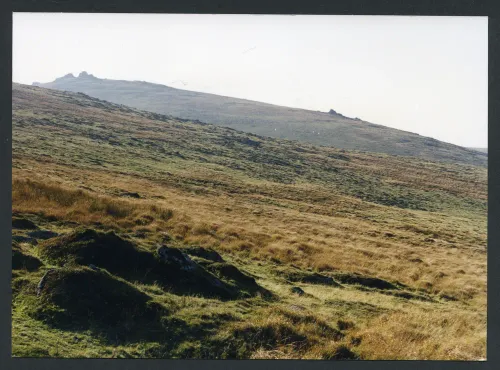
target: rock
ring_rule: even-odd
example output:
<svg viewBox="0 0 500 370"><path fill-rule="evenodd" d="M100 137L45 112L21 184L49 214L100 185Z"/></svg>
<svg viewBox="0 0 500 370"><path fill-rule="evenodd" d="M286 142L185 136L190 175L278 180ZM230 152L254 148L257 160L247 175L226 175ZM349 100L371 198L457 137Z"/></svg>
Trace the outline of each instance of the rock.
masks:
<svg viewBox="0 0 500 370"><path fill-rule="evenodd" d="M30 232L29 231L28 236L38 239L44 239L42 240L53 238L60 235L58 233L48 230L38 230Z"/></svg>
<svg viewBox="0 0 500 370"><path fill-rule="evenodd" d="M337 114L337 112L335 110L331 109L330 110L328 113L331 114Z"/></svg>
<svg viewBox="0 0 500 370"><path fill-rule="evenodd" d="M47 280L49 274L50 274L55 270L51 269L44 274L37 287L37 296L39 296L44 287Z"/></svg>
<svg viewBox="0 0 500 370"><path fill-rule="evenodd" d="M302 296L303 295L306 293L299 287L292 287L291 290L291 292Z"/></svg>
<svg viewBox="0 0 500 370"><path fill-rule="evenodd" d="M395 236L395 234L388 232L387 231L384 235L387 237L390 237L391 238Z"/></svg>
<svg viewBox="0 0 500 370"><path fill-rule="evenodd" d="M96 79L96 77L94 75L90 74L85 71L83 71L79 74L78 78L91 78Z"/></svg>
<svg viewBox="0 0 500 370"><path fill-rule="evenodd" d="M170 248L166 246L161 246L157 249L157 253L161 261L165 263L173 263L178 265L183 270L187 271L195 269L196 265L187 255L183 253L179 250L174 248Z"/></svg>

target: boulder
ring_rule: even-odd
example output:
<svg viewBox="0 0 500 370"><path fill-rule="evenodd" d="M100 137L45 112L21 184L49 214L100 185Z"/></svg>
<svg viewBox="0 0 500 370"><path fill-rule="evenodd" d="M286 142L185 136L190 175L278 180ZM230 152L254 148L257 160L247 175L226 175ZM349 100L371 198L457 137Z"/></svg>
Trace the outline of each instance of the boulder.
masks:
<svg viewBox="0 0 500 370"><path fill-rule="evenodd" d="M175 264L181 268L181 269L186 271L193 270L197 267L197 264L192 261L187 255L183 253L178 249L174 248L170 248L166 246L160 246L157 250L157 254L162 262L171 264Z"/></svg>

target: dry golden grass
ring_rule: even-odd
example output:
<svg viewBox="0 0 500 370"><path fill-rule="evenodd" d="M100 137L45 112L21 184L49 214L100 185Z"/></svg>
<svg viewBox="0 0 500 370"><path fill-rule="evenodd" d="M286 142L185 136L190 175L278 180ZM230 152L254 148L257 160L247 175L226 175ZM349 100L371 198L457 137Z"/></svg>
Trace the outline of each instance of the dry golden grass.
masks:
<svg viewBox="0 0 500 370"><path fill-rule="evenodd" d="M13 169L13 208L15 212L41 212L45 215L89 225L98 221L110 227L134 229L143 228L159 233L166 232L183 243L207 246L244 258L265 262L270 260L323 271L337 270L360 273L398 281L416 289L422 289L432 294L454 297L458 302L425 303L405 302L379 294L354 290L332 290L326 287L304 287L314 298L292 298L290 303L301 304L313 310L316 319L334 323L339 314L328 302L338 300L360 306L373 305L388 312L371 317L363 311L354 311L348 319L357 322L346 339L326 342L315 334L319 326L312 321L292 326L310 338L317 338L317 342L309 340L307 348L287 343L275 343L273 348L256 348L252 358L334 358L336 351L353 338L364 338L356 351L364 359L479 359L485 357L486 319L486 252L477 242L485 243L485 235L480 229L482 220L475 223L464 218L377 206L380 210L376 222L357 217L338 217L254 202L253 196L196 195L140 178L95 171L75 170L61 166L25 161L26 168L34 164L33 171ZM225 332L251 325L277 330L291 325L288 318L274 308L270 312L257 314L255 321L228 327ZM287 286L268 285L264 278L260 283L285 298L289 295ZM143 199L128 199L113 195L116 189L140 193ZM137 225L136 220L148 215L154 220L146 225ZM350 204L356 200L338 198L339 203ZM92 187L94 191L74 190L82 186ZM429 233L435 242L423 242ZM395 236L387 237L386 232L392 232Z"/></svg>
<svg viewBox="0 0 500 370"><path fill-rule="evenodd" d="M35 172L44 173L44 180L33 171L27 176L37 182L37 188L30 192L30 183L20 180L24 171L14 170L13 205L15 212L43 212L47 215L86 224L97 222L123 228L137 227L134 221L144 215L151 215L155 221L145 227L153 230L160 229L169 232L177 239L189 244L213 247L222 251L240 254L260 260L273 260L317 269L321 271L337 270L362 273L399 282L437 294L441 293L467 299L486 294L486 266L485 233L479 229L484 220L471 220L453 216L379 206L380 218L375 222L359 217L342 217L303 212L294 209L254 203L251 195L236 197L191 194L144 179L95 171L73 170L48 164L46 169ZM144 198L131 200L112 196L114 189L125 189L131 192L140 192ZM99 184L95 192L68 190L83 185ZM48 185L52 171L58 179L66 179L54 188ZM50 193L59 187L68 189L66 193L56 196ZM349 204L353 199L339 197L339 206L343 202ZM158 212L169 214L162 218ZM152 198L160 194L164 199ZM403 219L412 220L404 224ZM425 242L430 236L433 241ZM90 183L83 182L86 177ZM388 237L386 233L395 235Z"/></svg>
<svg viewBox="0 0 500 370"><path fill-rule="evenodd" d="M359 348L360 354L364 357L376 360L386 359L425 360L478 360L486 358L485 351L486 333L484 329L486 325L486 315L482 313L474 313L469 311L451 310L441 311L430 308L422 311L399 312L382 316L370 322L366 329L357 331L353 334L364 338Z"/></svg>

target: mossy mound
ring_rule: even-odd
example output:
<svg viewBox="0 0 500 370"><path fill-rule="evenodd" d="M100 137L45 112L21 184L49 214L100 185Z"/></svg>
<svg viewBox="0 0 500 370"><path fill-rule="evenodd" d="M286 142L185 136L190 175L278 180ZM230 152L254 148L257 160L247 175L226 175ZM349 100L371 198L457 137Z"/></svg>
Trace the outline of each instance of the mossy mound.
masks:
<svg viewBox="0 0 500 370"><path fill-rule="evenodd" d="M164 307L152 301L150 297L130 284L113 276L104 270L96 271L83 267L76 268L65 268L50 270L43 278L43 288L40 289L37 308L33 313L36 318L54 326L75 331L80 330L91 330L112 339L118 337L124 340L132 340L136 337L144 337L144 333L149 333L148 338L153 333L162 334L161 316L168 313Z"/></svg>
<svg viewBox="0 0 500 370"><path fill-rule="evenodd" d="M123 239L113 232L104 233L89 229L79 229L68 235L46 241L40 244L39 250L41 256L61 266L70 263L88 266L92 264L97 267L106 269L111 273L130 281L136 281L146 284L158 283L166 289L178 294L193 294L224 299L233 299L239 297L239 291L234 287L220 280L188 257L177 248L161 247L156 254L136 246L132 242Z"/></svg>
<svg viewBox="0 0 500 370"><path fill-rule="evenodd" d="M29 271L37 270L42 264L42 263L39 259L28 254L28 251L18 243L14 241L12 244L12 269L15 270L25 269Z"/></svg>
<svg viewBox="0 0 500 370"><path fill-rule="evenodd" d="M16 229L29 230L34 230L38 229L38 227L35 223L28 219L21 217L15 217L13 218L12 219L12 228Z"/></svg>
<svg viewBox="0 0 500 370"><path fill-rule="evenodd" d="M265 297L269 297L272 296L272 293L258 285L254 278L245 274L236 267L235 266L225 262L216 262L205 265L205 268L220 278L228 282L245 295L249 295L252 296L259 292Z"/></svg>

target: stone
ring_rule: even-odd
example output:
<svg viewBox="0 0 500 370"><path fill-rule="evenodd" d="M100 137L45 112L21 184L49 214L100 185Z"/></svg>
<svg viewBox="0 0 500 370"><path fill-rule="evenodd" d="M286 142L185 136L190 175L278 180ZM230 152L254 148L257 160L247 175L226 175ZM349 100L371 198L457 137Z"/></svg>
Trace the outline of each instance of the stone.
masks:
<svg viewBox="0 0 500 370"><path fill-rule="evenodd" d="M178 265L181 269L186 271L195 269L196 265L187 255L183 253L178 249L174 248L170 248L166 246L161 246L157 249L157 253L161 261L165 263L173 263Z"/></svg>
<svg viewBox="0 0 500 370"><path fill-rule="evenodd" d="M51 269L44 274L37 287L37 296L39 296L45 285L48 275L52 273L55 270Z"/></svg>
<svg viewBox="0 0 500 370"><path fill-rule="evenodd" d="M299 295L303 295L306 293L299 287L292 287L291 290L291 292Z"/></svg>

